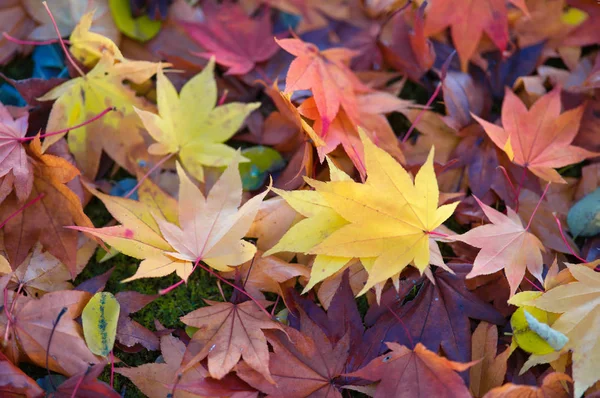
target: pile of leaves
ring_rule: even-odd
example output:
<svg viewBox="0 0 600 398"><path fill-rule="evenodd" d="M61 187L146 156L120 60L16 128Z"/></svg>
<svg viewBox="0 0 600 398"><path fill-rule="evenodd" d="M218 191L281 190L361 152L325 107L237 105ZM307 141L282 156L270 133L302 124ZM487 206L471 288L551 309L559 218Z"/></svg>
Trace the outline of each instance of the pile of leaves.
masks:
<svg viewBox="0 0 600 398"><path fill-rule="evenodd" d="M399 397L591 397L600 395L600 162L600 7L595 0L243 0L235 1L139 0L53 1L9 0L0 5L1 36L0 137L0 391L2 396L110 397L129 396L169 397L350 396Z"/></svg>

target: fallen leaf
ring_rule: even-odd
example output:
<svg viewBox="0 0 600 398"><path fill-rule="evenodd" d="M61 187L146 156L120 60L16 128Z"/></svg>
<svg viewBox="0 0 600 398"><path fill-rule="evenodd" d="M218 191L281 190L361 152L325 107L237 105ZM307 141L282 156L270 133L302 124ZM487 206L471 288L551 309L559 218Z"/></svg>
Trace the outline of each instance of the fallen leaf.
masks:
<svg viewBox="0 0 600 398"><path fill-rule="evenodd" d="M439 356L418 342L413 351L406 347L396 343L388 342L387 347L392 351L373 360L365 367L346 376L360 377L372 381L379 381L374 397L378 398L389 397L403 397L426 396L466 398L470 398L471 394L461 377L455 372L461 372L472 366L474 362L466 363L454 362Z"/></svg>
<svg viewBox="0 0 600 398"><path fill-rule="evenodd" d="M82 312L82 325L86 343L88 347L94 354L105 357L113 350L117 329L117 324L119 319L120 305L113 294L108 292L100 292L93 295L84 308Z"/></svg>
<svg viewBox="0 0 600 398"><path fill-rule="evenodd" d="M135 275L123 281L129 281L140 278L165 276L175 271L180 278L186 281L193 269L191 262L203 261L217 270L228 271L234 266L244 263L253 257L256 251L256 247L242 239L249 228L267 191L254 197L240 207L242 193L241 180L238 168L238 154L233 161L212 188L206 199L178 164L177 169L180 180L179 195L179 226L168 222L152 211L152 207L133 200L97 194L107 206L112 215L123 224L115 227L95 228L74 228L81 231L96 236L123 253L143 260ZM206 225L213 226L207 229Z"/></svg>
<svg viewBox="0 0 600 398"><path fill-rule="evenodd" d="M118 164L133 173L133 167L128 163L126 154L129 149L144 143L141 134L142 123L135 115L134 106L140 109L149 109L153 108L145 100L136 96L134 91L122 84L124 79L138 81L149 78L157 71L157 65L143 62L140 67L144 74L130 66L142 61L114 64L114 59L107 53L101 58L93 69L84 76L74 78L63 84L52 89L38 100L43 101L55 100L46 129L53 132L63 130L82 123L96 116L110 106L114 107L115 111L110 112L100 119L87 125L70 130L68 138L69 147L84 175L91 180L95 179L103 149ZM45 138L43 145L44 152L65 134L58 134Z"/></svg>
<svg viewBox="0 0 600 398"><path fill-rule="evenodd" d="M360 120L356 100L356 93L371 91L354 74L348 67L349 62L355 54L353 51L343 48L336 48L320 51L314 44L305 42L299 39L282 39L276 41L284 50L297 57L291 62L287 75L285 93L292 93L299 90L311 90L321 119L323 135L327 134L330 126L342 106L351 121L355 124Z"/></svg>
<svg viewBox="0 0 600 398"><path fill-rule="evenodd" d="M282 325L272 320L252 301L247 301L240 304L208 302L209 306L195 310L181 318L182 323L200 329L194 333L184 358L184 369L188 369L208 356L208 370L212 378L221 379L234 368L240 359L267 379L273 382L269 370L269 354L266 339L263 330L270 329L284 330Z"/></svg>
<svg viewBox="0 0 600 398"><path fill-rule="evenodd" d="M527 270L538 280L543 283L542 271L543 267L542 251L545 251L544 246L537 237L524 228L521 219L511 208L507 206L507 216L484 204L476 196L475 198L491 223L471 229L463 235L453 236L453 240L460 241L481 249L476 258L472 269L467 278L490 274L504 269L513 296L524 277Z"/></svg>
<svg viewBox="0 0 600 398"><path fill-rule="evenodd" d="M188 35L209 52L196 54L206 58L214 56L217 63L228 67L227 75L245 75L255 68L256 64L270 59L279 49L273 38L271 18L270 12L265 10L255 19L249 18L239 5L226 3L218 7L213 2L207 2L202 9L205 18L203 23L193 23L183 22L182 25Z"/></svg>
<svg viewBox="0 0 600 398"><path fill-rule="evenodd" d="M505 322L504 317L490 305L482 301L465 287L465 276L471 268L471 264L451 264L454 275L438 268L433 274L433 281L423 276L419 278L409 275L406 280L400 282L400 289L398 293L392 288L382 295L380 306L373 303L365 317L365 323L377 332L377 341L381 348L381 353L385 350L384 341L394 341L404 344L422 343L430 350L436 352L441 348L450 359L463 362L471 360L471 326L469 318L482 320L500 325ZM404 304L404 298L414 287L421 285L415 298Z"/></svg>
<svg viewBox="0 0 600 398"><path fill-rule="evenodd" d="M243 361L236 368L237 375L247 383L270 396L291 396L304 397L315 396L341 398L342 395L335 383L335 378L342 375L349 348L349 336L347 335L335 344L329 341L325 334L311 320L302 320L303 327L301 332L294 329L287 329L287 335L281 332L277 333L267 332L268 339L274 350L269 356L270 376L275 383L271 382Z"/></svg>
<svg viewBox="0 0 600 398"><path fill-rule="evenodd" d="M498 147L504 150L515 163L528 169L537 176L549 182L564 183L563 178L553 169L576 163L588 158L598 156L598 153L570 145L579 129L584 108L580 107L561 113L560 87L555 89L542 97L528 110L518 97L507 88L505 92L505 97L502 107L502 127L490 123L474 115L475 120L484 127L487 134Z"/></svg>
<svg viewBox="0 0 600 398"><path fill-rule="evenodd" d="M283 250L291 250L335 258L335 262L314 263L311 273L311 279L305 291L340 269L352 258L371 259L362 261L370 276L360 294L364 294L376 284L398 275L411 261L422 273L430 264L430 234L452 214L458 203L438 207L439 192L433 166L433 150L413 181L406 171L386 152L376 147L363 133L361 139L365 149L367 180L363 185L350 180L326 182L307 180L315 189L319 207L323 202L332 214L325 233L320 234L305 220L306 227L299 229L300 223L290 230L268 254ZM306 220L314 220L315 216Z"/></svg>
<svg viewBox="0 0 600 398"><path fill-rule="evenodd" d="M186 170L200 181L204 180L203 166L219 167L228 165L235 155L235 150L222 143L227 140L239 129L248 115L259 107L260 103L243 104L238 102L215 107L217 102L217 88L214 76L214 60L211 59L205 69L186 83L178 95L173 85L159 68L157 82L158 115L151 112L136 108L137 113L150 134L157 142L149 147L149 153L155 155L165 155L177 153Z"/></svg>
<svg viewBox="0 0 600 398"><path fill-rule="evenodd" d="M34 181L32 190L27 203L33 203L19 212L22 205L13 194L5 200L0 211L0 218L7 221L4 227L4 242L9 261L13 264L20 264L24 262L30 251L38 241L51 254L67 266L73 278L81 271L77 266L77 249L78 241L77 232L63 227L75 224L85 227L91 227L92 223L84 212L80 198L66 185L78 175L79 171L66 160L49 154L42 154L39 139L34 139L29 146L29 153L33 160ZM12 214L17 214L9 220L7 220Z"/></svg>

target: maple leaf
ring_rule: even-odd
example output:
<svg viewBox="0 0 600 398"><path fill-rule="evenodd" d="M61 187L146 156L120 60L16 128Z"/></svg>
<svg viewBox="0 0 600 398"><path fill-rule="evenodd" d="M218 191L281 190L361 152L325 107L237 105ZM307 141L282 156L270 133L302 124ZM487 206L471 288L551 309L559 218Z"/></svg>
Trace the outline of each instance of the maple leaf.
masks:
<svg viewBox="0 0 600 398"><path fill-rule="evenodd" d="M118 320L116 338L119 343L127 347L132 347L138 344L149 350L157 350L159 347L159 342L157 337L154 333L130 318L130 314L137 312L143 308L159 296L157 295L147 295L132 291L118 292L115 296L120 305L120 308Z"/></svg>
<svg viewBox="0 0 600 398"><path fill-rule="evenodd" d="M216 107L217 99L217 88L214 76L214 59L211 59L205 69L185 84L179 95L170 81L165 77L163 72L159 69L157 81L157 98L159 115L147 111L135 109L149 133L157 142L149 147L149 154L162 155L177 153L186 170L199 180L204 181L203 166L223 167L231 163L236 151L222 143L234 135L248 115L259 107L261 103L231 103Z"/></svg>
<svg viewBox="0 0 600 398"><path fill-rule="evenodd" d="M39 139L34 139L29 146L29 153L32 159L34 178L32 189L28 202L30 205L20 211L22 206L13 194L4 201L0 211L0 217L7 221L4 227L4 245L10 264L20 264L24 262L33 246L39 241L47 251L67 266L73 278L81 271L77 269L77 232L63 228L69 225L75 224L86 227L94 226L83 211L80 198L66 185L78 175L79 171L66 160L56 156L42 153Z"/></svg>
<svg viewBox="0 0 600 398"><path fill-rule="evenodd" d="M267 332L268 339L274 350L269 357L270 375L275 383L272 383L262 375L243 362L237 366L236 371L238 376L252 386L271 396L296 396L300 397L317 396L342 398L341 394L334 382L335 378L342 374L349 350L349 335L345 336L335 344L331 342L320 328L309 320L303 320L303 327L301 332L290 328L286 329L287 334Z"/></svg>
<svg viewBox="0 0 600 398"><path fill-rule="evenodd" d="M427 17L425 21L425 35L430 36L441 31L450 26L452 40L460 58L462 70L466 71L470 59L474 54L484 31L501 52L505 52L509 39L506 0L462 0L458 2L448 2L444 0L433 0L427 10ZM521 0L510 0L514 5L528 11Z"/></svg>
<svg viewBox="0 0 600 398"><path fill-rule="evenodd" d="M128 160L127 152L130 148L145 144L141 134L142 125L134 111L134 106L140 109L152 109L151 105L122 83L126 79L138 84L150 78L157 71L157 65L149 62L135 61L115 64L112 56L107 51L91 71L83 76L72 79L52 89L38 100L43 101L55 100L48 122L47 131L61 131L89 120L110 106L114 107L115 111L109 113L96 122L70 130L68 138L69 147L84 175L92 180L96 177L102 151L106 152L113 160L130 172L136 172ZM67 132L45 138L43 145L44 152Z"/></svg>
<svg viewBox="0 0 600 398"><path fill-rule="evenodd" d="M391 397L404 397L425 396L470 398L471 394L461 377L457 373L465 370L472 366L474 362L466 363L454 362L439 356L418 343L413 350L396 343L388 342L387 346L391 352L374 359L366 367L347 375L380 382L377 386L374 396L376 398Z"/></svg>
<svg viewBox="0 0 600 398"><path fill-rule="evenodd" d="M289 307L288 321L291 328L286 328L290 339L279 333L266 332L267 337L274 348L270 361L271 373L277 385L270 384L266 379L243 363L236 367L239 376L253 386L271 396L330 396L341 397L341 388L347 388L364 391L364 381L345 374L355 371L366 365L379 354L380 335L373 333L374 328L365 331L349 280L349 269L342 273L342 281L338 286L327 313L310 299L303 298L290 288L285 300Z"/></svg>
<svg viewBox="0 0 600 398"><path fill-rule="evenodd" d="M186 349L185 344L170 334L164 335L160 338L160 347L164 362L162 363L149 363L136 367L124 368L116 368L115 372L129 378L142 392L148 396L167 396L173 392L171 385L177 381L179 372ZM199 379L205 378L209 373L199 364L197 364L181 375L179 382L183 384ZM193 394L178 391L176 395L179 397L192 398L198 396ZM156 320L158 332L165 329Z"/></svg>
<svg viewBox="0 0 600 398"><path fill-rule="evenodd" d="M544 377L541 387L526 385L519 385L511 383L508 383L500 387L494 388L485 395L484 398L512 398L523 397L542 398L546 397L559 398L567 398L571 396L569 392L565 387L564 382L572 382L572 379L566 374L557 372L553 372Z"/></svg>
<svg viewBox="0 0 600 398"><path fill-rule="evenodd" d="M239 155L236 156L212 188L206 199L202 193L193 183L178 163L177 170L180 182L179 191L179 226L166 221L153 207L137 201L95 193L104 202L110 213L123 225L101 228L73 228L100 238L122 253L143 260L135 274L124 282L146 277L158 277L167 275L175 271L179 277L186 281L192 271L192 262L203 261L217 270L226 271L251 259L256 251L256 247L242 239L250 227L262 200L269 190L254 197L240 207L242 192L242 184L238 169Z"/></svg>
<svg viewBox="0 0 600 398"><path fill-rule="evenodd" d="M198 328L189 344L183 361L185 370L208 356L208 370L212 378L220 379L230 372L240 359L261 374L269 381L273 382L269 370L269 354L266 339L263 330L268 329L283 330L282 324L272 320L252 301L247 301L240 304L228 303L221 303L205 300L210 305L194 311L180 318L184 324Z"/></svg>
<svg viewBox="0 0 600 398"><path fill-rule="evenodd" d="M487 134L496 145L504 150L515 163L528 169L537 176L546 181L558 183L565 183L562 177L553 169L577 163L600 154L582 148L570 145L578 131L584 110L583 106L561 113L560 86L536 101L528 111L523 103L510 89L506 88L504 101L502 107L502 127L490 123L476 116L472 115L484 128Z"/></svg>
<svg viewBox="0 0 600 398"><path fill-rule="evenodd" d="M484 204L475 196L476 200L491 223L471 229L464 234L452 237L452 239L463 242L481 249L474 261L473 268L466 278L490 274L504 269L510 288L510 295L513 296L524 277L527 270L543 284L542 270L543 272L543 264L542 253L545 249L541 241L524 227L520 218L511 208L507 206L507 216Z"/></svg>
<svg viewBox="0 0 600 398"><path fill-rule="evenodd" d="M265 61L271 58L279 49L273 38L271 17L269 12L264 12L256 19L249 18L240 5L226 3L218 7L213 2L206 2L202 9L205 18L203 23L181 23L187 34L209 52L196 55L208 58L215 56L216 62L229 68L226 74L233 75L245 75L255 68L256 63Z"/></svg>
<svg viewBox="0 0 600 398"><path fill-rule="evenodd" d="M568 340L562 351L572 351L573 373L575 397L581 397L587 389L600 379L600 375L594 369L593 365L600 357L600 327L598 327L600 320L600 274L585 266L574 264L568 264L568 269L576 281L555 287L527 304L546 311L561 314L557 320L550 325L553 329L567 336ZM543 356L532 355L527 363L536 363L537 359L543 359ZM547 362L543 360L539 363Z"/></svg>
<svg viewBox="0 0 600 398"><path fill-rule="evenodd" d="M20 201L24 200L30 195L33 182L33 168L29 161L21 139L26 136L28 124L28 114L25 114L15 119L4 105L0 102L0 160L0 176L13 181L9 184L14 187L17 196ZM8 190L4 197L10 192Z"/></svg>
<svg viewBox="0 0 600 398"><path fill-rule="evenodd" d="M353 51L345 48L334 48L321 51L313 44L305 42L299 39L282 39L276 41L283 49L296 57L291 63L287 74L285 92L288 93L300 90L311 90L321 118L323 135L327 134L330 126L341 107L343 108L350 119L355 125L359 119L358 108L356 101L356 92L367 92L371 90L361 82L348 67L350 60L357 54Z"/></svg>
<svg viewBox="0 0 600 398"><path fill-rule="evenodd" d="M484 320L491 323L501 324L505 322L504 317L490 305L482 301L465 287L465 275L472 266L468 264L451 264L454 275L438 268L433 274L433 281L425 277L418 278L408 275L407 279L400 282L400 289L398 293L392 288L383 294L380 305L371 306L365 317L365 323L378 334L374 341L395 341L404 344L422 343L431 350L436 351L441 348L450 359L465 362L471 360L471 328L469 318ZM415 287L421 285L415 298L403 305L405 296ZM381 344L382 351L385 347Z"/></svg>
<svg viewBox="0 0 600 398"><path fill-rule="evenodd" d="M283 250L322 255L323 262L316 260L311 272L311 279L305 290L336 272L353 258L360 258L369 274L369 279L359 294L364 294L375 285L397 275L411 262L422 272L430 265L430 234L452 214L458 203L438 207L439 193L433 165L433 149L413 182L407 172L388 153L374 145L364 133L360 133L364 147L366 168L368 177L364 185L350 180L325 182L306 179L308 183L316 189L316 193L310 194L313 203L304 203L299 208L284 196L290 205L309 217L294 226L268 254ZM316 215L317 211L324 208L329 219L327 225L315 225L323 215Z"/></svg>
<svg viewBox="0 0 600 398"><path fill-rule="evenodd" d="M44 396L44 390L31 378L15 365L0 351L0 376L0 391L5 396L32 398Z"/></svg>
<svg viewBox="0 0 600 398"><path fill-rule="evenodd" d="M511 351L508 347L500 354L497 355L498 335L498 331L496 326L482 321L477 327L472 336L472 359L475 363L470 369L470 390L475 397L481 397L493 388L500 386L503 382L505 377L507 366L507 361Z"/></svg>
<svg viewBox="0 0 600 398"><path fill-rule="evenodd" d="M86 370L90 364L101 363L100 359L91 353L84 340L81 326L75 321L81 314L91 296L88 292L74 291L60 291L46 294L39 299L34 299L12 292L8 292L8 301L4 303L4 298L0 296L0 302L5 306L12 309L12 313L8 311L0 313L0 333L4 337L9 323L5 313L10 313L11 318L8 339L3 341L4 347L8 346L4 352L13 361L27 360L41 367L47 367L51 370L67 375L72 375ZM0 281L0 287L2 291L6 286L9 276L5 276ZM59 322L55 325L60 313L62 315ZM45 351L50 348L49 356ZM52 336L51 345L49 342Z"/></svg>

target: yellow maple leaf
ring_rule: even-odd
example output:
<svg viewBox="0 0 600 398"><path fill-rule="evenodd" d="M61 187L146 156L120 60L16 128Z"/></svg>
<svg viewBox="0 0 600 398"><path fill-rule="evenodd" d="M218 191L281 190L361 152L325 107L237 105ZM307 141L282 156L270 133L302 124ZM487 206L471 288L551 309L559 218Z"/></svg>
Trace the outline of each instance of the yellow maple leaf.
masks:
<svg viewBox="0 0 600 398"><path fill-rule="evenodd" d="M45 101L55 100L49 118L47 130L52 131L64 130L89 120L109 107L114 107L114 110L95 122L70 130L68 138L69 147L84 175L94 180L103 150L120 165L131 172L135 171L128 162L128 149L145 143L140 133L143 126L135 114L133 108L153 109L151 105L141 98L136 96L135 92L122 83L125 79L137 82L145 80L155 74L158 68L157 64L149 62L130 62L114 64L114 59L109 53L105 53L92 70L84 76L72 79L51 90L38 100ZM65 135L59 134L45 138L42 149L45 150Z"/></svg>
<svg viewBox="0 0 600 398"><path fill-rule="evenodd" d="M94 194L101 199L109 211L122 225L100 228L74 228L99 238L124 254L143 260L135 274L123 282L146 277L161 277L174 272L186 281L192 270L192 262L201 261L220 271L232 271L231 266L236 266L250 260L256 252L255 246L242 239L248 230L268 190L252 198L240 207L242 195L242 184L238 168L240 155L238 154L209 192L206 198L177 163L177 170L180 180L178 208L178 225L168 222L154 206L140 201L106 195L95 191Z"/></svg>
<svg viewBox="0 0 600 398"><path fill-rule="evenodd" d="M528 304L542 310L562 315L550 326L555 330L565 335L569 339L561 352L572 351L574 390L575 398L583 395L585 391L600 379L600 375L596 365L600 359L600 274L583 265L567 264L568 268L575 281L567 284L558 286L542 294L539 298L529 301ZM546 356L532 355L525 366L549 362L557 359L560 353L556 352Z"/></svg>
<svg viewBox="0 0 600 398"><path fill-rule="evenodd" d="M366 169L368 177L365 183L357 183L349 179L327 182L323 182L307 179L308 183L315 188L315 192L286 193L282 195L290 205L307 218L296 224L268 254L285 250L291 250L318 255L311 272L310 287L336 272L352 258L360 258L369 275L366 285L359 294L363 294L377 284L397 275L411 262L422 272L426 269L430 262L430 234L453 213L458 203L438 207L439 191L433 167L433 149L413 181L410 176L392 156L372 143L362 130L360 134L365 150ZM300 205L295 199L301 198L306 200Z"/></svg>
<svg viewBox="0 0 600 398"><path fill-rule="evenodd" d="M211 59L205 69L187 82L183 87L179 95L174 87L160 69L157 75L157 89L158 115L141 109L136 110L149 133L157 142L149 147L149 152L155 155L178 154L183 166L198 180L203 181L203 166L221 167L230 163L236 151L223 143L234 135L248 115L260 106L260 103L245 104L236 102L216 107L217 101L217 88L214 76L214 58Z"/></svg>

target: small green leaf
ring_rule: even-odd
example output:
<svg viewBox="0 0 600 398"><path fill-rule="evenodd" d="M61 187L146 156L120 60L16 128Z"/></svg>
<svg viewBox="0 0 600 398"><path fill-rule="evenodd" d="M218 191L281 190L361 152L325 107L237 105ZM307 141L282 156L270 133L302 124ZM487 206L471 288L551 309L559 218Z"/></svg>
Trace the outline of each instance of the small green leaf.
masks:
<svg viewBox="0 0 600 398"><path fill-rule="evenodd" d="M109 3L114 22L121 32L127 36L136 40L143 42L150 40L160 31L162 25L161 21L150 19L146 14L140 17L134 18L131 11L130 1L116 0L109 0Z"/></svg>
<svg viewBox="0 0 600 398"><path fill-rule="evenodd" d="M600 233L600 188L597 188L595 191L587 195L575 204L569 211L567 218L567 223L572 234L576 237L589 237L597 235Z"/></svg>
<svg viewBox="0 0 600 398"><path fill-rule="evenodd" d="M269 147L261 146L256 146L242 150L242 155L250 162L240 163L239 167L244 189L248 191L259 189L266 180L268 173L278 171L285 167L285 161L277 151Z"/></svg>
<svg viewBox="0 0 600 398"><path fill-rule="evenodd" d="M83 330L86 343L91 352L97 355L106 356L112 351L115 340L120 309L120 304L112 293L105 292L101 292L95 294L86 305L82 313L82 318Z"/></svg>

